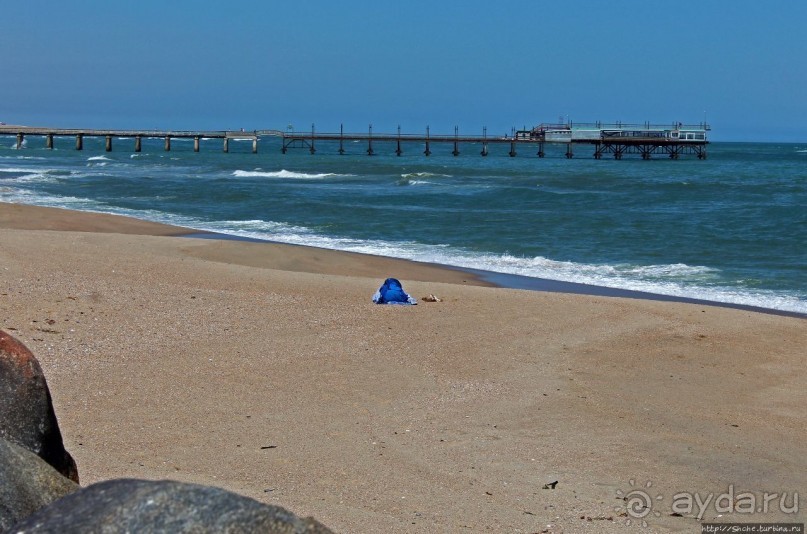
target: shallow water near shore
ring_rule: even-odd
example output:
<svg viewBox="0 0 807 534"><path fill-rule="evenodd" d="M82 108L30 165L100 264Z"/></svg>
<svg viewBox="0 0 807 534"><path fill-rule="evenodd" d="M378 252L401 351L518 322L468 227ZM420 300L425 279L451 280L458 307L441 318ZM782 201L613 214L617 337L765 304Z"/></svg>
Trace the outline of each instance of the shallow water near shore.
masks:
<svg viewBox="0 0 807 534"><path fill-rule="evenodd" d="M542 160L524 146L516 158L507 157L507 147L492 146L490 156L479 157L480 146L460 145L461 156L451 156L452 145L433 145L431 157L422 156L423 146L403 144L404 155L396 157L394 144L374 143L375 156L369 158L362 143L346 143L347 154L339 156L337 144L319 143L313 156L304 148L281 154L279 140L263 138L258 154L251 154L251 142L230 142L230 153L222 154L220 141L203 139L200 153L193 153L193 141L173 140L171 152L164 151L162 139L144 140L142 153L132 153L134 140L116 139L113 152L104 152L103 139L85 139L85 150L76 152L73 138L55 139L55 150L44 149L44 140L32 136L19 151L13 137L0 137L0 201L112 213L231 235L395 257L529 277L796 312L807 313L807 145L711 143L707 161L688 157L675 161L659 156L655 159L596 160L581 150L569 161L560 147L551 148Z"/></svg>

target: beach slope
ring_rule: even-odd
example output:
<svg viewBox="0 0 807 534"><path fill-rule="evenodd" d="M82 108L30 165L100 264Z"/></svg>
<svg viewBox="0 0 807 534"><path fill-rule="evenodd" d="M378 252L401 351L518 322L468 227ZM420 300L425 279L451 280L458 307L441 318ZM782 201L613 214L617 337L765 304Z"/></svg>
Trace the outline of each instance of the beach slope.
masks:
<svg viewBox="0 0 807 534"><path fill-rule="evenodd" d="M181 480L218 486L313 517L338 531L351 532L620 532L645 520L652 531L699 532L699 509L680 509L686 495L712 498L701 519L728 521L804 521L805 513L786 514L794 505L793 493L807 490L807 379L804 362L807 328L805 319L699 305L490 288L459 271L410 262L283 245L177 237L189 230L118 217L4 204L0 206L0 327L25 343L40 360L49 384L66 447L76 460L83 485L115 477ZM381 281L395 275L415 298L436 293L444 301L403 307L373 305L369 300ZM644 518L627 513L624 495L640 490L650 497ZM743 501L739 494L752 495L761 511L737 513ZM762 511L764 494L788 494L769 501Z"/></svg>

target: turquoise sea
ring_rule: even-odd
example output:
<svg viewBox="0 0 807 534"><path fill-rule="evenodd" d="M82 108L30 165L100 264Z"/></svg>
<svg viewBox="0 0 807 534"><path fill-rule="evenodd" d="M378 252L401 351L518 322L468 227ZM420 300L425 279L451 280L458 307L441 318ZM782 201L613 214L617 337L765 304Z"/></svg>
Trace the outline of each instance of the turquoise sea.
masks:
<svg viewBox="0 0 807 534"><path fill-rule="evenodd" d="M807 313L807 144L711 143L706 161L687 156L675 161L662 157L645 161L636 156L596 160L585 149L576 149L575 159L565 159L563 147L548 147L545 159L536 157L534 147L520 146L518 157L508 157L508 145L491 145L488 157L480 157L481 145L460 145L460 156L452 156L452 144L432 144L432 156L424 157L422 145L404 143L402 156L395 156L395 145L373 142L374 156L367 156L364 143L346 143L347 155L338 155L338 144L318 143L316 155L301 147L282 155L280 139L262 137L258 154L251 153L252 141L230 142L230 153L223 153L221 140L203 140L199 154L193 151L193 140L172 139L171 152L165 152L163 139L144 139L142 153L133 153L134 139L114 139L112 152L105 152L103 138L84 138L84 150L76 151L74 138L56 138L54 150L47 150L42 137L29 137L19 150L13 136L0 137L0 201L119 214L237 236L404 258L494 272Z"/></svg>

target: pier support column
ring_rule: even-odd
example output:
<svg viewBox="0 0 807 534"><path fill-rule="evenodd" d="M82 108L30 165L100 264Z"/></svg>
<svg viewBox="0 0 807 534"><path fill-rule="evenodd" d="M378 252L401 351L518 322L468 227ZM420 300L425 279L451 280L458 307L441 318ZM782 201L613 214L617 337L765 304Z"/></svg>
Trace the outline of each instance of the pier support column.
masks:
<svg viewBox="0 0 807 534"><path fill-rule="evenodd" d="M107 152L111 152L112 150L112 138L110 135L106 135L108 136L105 136L105 151Z"/></svg>
<svg viewBox="0 0 807 534"><path fill-rule="evenodd" d="M252 153L255 154L258 152L258 139L259 138L255 137L252 142Z"/></svg>
<svg viewBox="0 0 807 534"><path fill-rule="evenodd" d="M567 159L569 159L573 158L573 154L572 145L573 144L569 143L567 145L567 150L565 155Z"/></svg>
<svg viewBox="0 0 807 534"><path fill-rule="evenodd" d="M142 148L142 138L140 135L136 135L138 136L135 136L135 145L134 149L137 153L141 152Z"/></svg>
<svg viewBox="0 0 807 534"><path fill-rule="evenodd" d="M486 138L486 134L487 128L485 127L487 126L483 127L483 144L481 153L480 153L483 157L488 155L488 146Z"/></svg>
<svg viewBox="0 0 807 534"><path fill-rule="evenodd" d="M398 136L397 141L396 154L397 156L401 156L402 152L401 145L401 129L399 124L398 126Z"/></svg>
<svg viewBox="0 0 807 534"><path fill-rule="evenodd" d="M460 153L458 147L458 128L459 127L455 126L455 133L454 148L452 152L452 153L455 157L459 155Z"/></svg>
<svg viewBox="0 0 807 534"><path fill-rule="evenodd" d="M171 149L171 140L170 136L166 136L165 139L165 151L170 151Z"/></svg>
<svg viewBox="0 0 807 534"><path fill-rule="evenodd" d="M53 149L53 134L47 134L46 139L46 148L49 149Z"/></svg>
<svg viewBox="0 0 807 534"><path fill-rule="evenodd" d="M340 124L340 132L339 147L339 151L338 151L340 155L344 155L345 151L343 147L343 124Z"/></svg>
<svg viewBox="0 0 807 534"><path fill-rule="evenodd" d="M431 153L430 146L430 142L429 138L430 134L430 129L427 125L426 131L426 135L425 146L424 155L426 156L430 156L432 152Z"/></svg>
<svg viewBox="0 0 807 534"><path fill-rule="evenodd" d="M224 153L228 153L229 151L229 138L225 137L223 143L223 151Z"/></svg>
<svg viewBox="0 0 807 534"><path fill-rule="evenodd" d="M77 134L76 137L76 150L83 150L83 134Z"/></svg>
<svg viewBox="0 0 807 534"><path fill-rule="evenodd" d="M511 140L510 145L510 149L509 153L508 153L510 157L515 157L517 154L515 147L515 140Z"/></svg>
<svg viewBox="0 0 807 534"><path fill-rule="evenodd" d="M370 156L374 155L374 151L372 145L372 124L370 124L369 127L368 145L367 154Z"/></svg>
<svg viewBox="0 0 807 534"><path fill-rule="evenodd" d="M200 138L199 136L195 136L194 139L194 152L199 152L200 148Z"/></svg>
<svg viewBox="0 0 807 534"><path fill-rule="evenodd" d="M544 146L544 144L543 143L539 143L538 147L538 151L537 154L539 158L541 158L545 157Z"/></svg>
<svg viewBox="0 0 807 534"><path fill-rule="evenodd" d="M24 141L24 134L20 133L18 133L16 137L16 147L17 149L21 149Z"/></svg>

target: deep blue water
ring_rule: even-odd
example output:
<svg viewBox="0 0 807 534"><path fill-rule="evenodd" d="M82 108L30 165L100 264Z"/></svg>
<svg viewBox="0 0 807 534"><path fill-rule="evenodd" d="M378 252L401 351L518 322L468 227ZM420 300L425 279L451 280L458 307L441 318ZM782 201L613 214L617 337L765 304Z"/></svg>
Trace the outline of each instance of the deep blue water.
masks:
<svg viewBox="0 0 807 534"><path fill-rule="evenodd" d="M574 160L563 157L564 148L548 148L546 158L538 159L533 148L520 147L518 157L507 157L508 146L491 146L491 155L480 157L481 146L460 145L461 156L451 156L452 145L432 144L433 155L425 158L422 146L403 144L404 154L397 158L394 144L373 143L376 156L368 157L363 143L347 143L348 154L340 156L334 144L318 143L315 156L300 148L281 154L279 139L262 138L258 154L251 154L251 142L230 142L230 154L222 153L220 140L203 140L200 153L193 153L193 141L173 139L171 152L165 152L162 139L144 140L142 153L133 154L134 139L115 139L112 153L104 152L103 139L84 138L84 151L76 151L73 138L56 138L54 150L44 149L44 138L30 137L19 151L13 137L0 137L0 201L113 213L230 234L516 274L807 313L807 145L779 144L712 143L706 161L688 155L674 161L660 156L647 162L637 157L595 160L585 149L577 149Z"/></svg>

